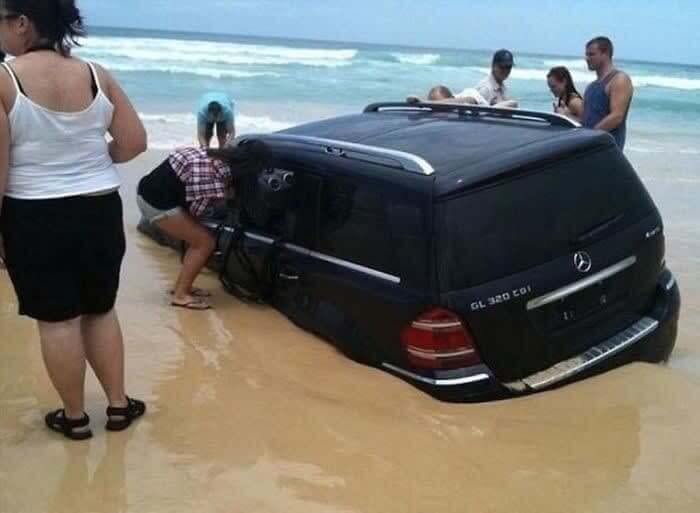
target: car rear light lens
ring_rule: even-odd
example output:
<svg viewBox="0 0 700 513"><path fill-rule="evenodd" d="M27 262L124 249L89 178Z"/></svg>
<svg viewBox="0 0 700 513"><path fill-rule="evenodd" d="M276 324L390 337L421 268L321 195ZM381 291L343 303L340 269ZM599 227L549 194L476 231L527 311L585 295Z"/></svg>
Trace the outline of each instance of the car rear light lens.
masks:
<svg viewBox="0 0 700 513"><path fill-rule="evenodd" d="M481 362L474 340L467 328L457 315L444 308L433 308L418 316L412 323L402 330L401 339L409 360L415 367L427 369L451 369L473 365Z"/></svg>

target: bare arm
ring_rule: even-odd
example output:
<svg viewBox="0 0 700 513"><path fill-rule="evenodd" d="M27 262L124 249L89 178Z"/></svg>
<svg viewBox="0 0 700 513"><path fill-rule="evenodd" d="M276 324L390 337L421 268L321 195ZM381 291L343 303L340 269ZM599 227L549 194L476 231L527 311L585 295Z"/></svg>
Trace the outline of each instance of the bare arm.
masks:
<svg viewBox="0 0 700 513"><path fill-rule="evenodd" d="M10 140L10 136L9 121L4 103L0 97L0 207L1 207L7 183L9 168Z"/></svg>
<svg viewBox="0 0 700 513"><path fill-rule="evenodd" d="M504 100L497 103L493 105L494 107L505 108L511 108L516 109L519 107L519 103L515 100L507 99L509 100Z"/></svg>
<svg viewBox="0 0 700 513"><path fill-rule="evenodd" d="M9 167L10 137L9 122L4 103L0 98L0 209L2 208L2 204L7 182ZM0 267L4 266L3 262L5 257L2 236L0 232Z"/></svg>
<svg viewBox="0 0 700 513"><path fill-rule="evenodd" d="M203 148L208 149L210 144L210 139L207 137L206 132L206 126L203 126L198 124L198 130L197 134L198 138L199 146Z"/></svg>
<svg viewBox="0 0 700 513"><path fill-rule="evenodd" d="M630 77L623 73L619 73L611 82L609 86L610 113L597 124L594 128L609 131L614 130L623 122L633 96L633 86Z"/></svg>
<svg viewBox="0 0 700 513"><path fill-rule="evenodd" d="M436 100L431 100L432 102L437 103L458 104L462 105L466 104L473 105L477 105L478 101L474 98L470 96L459 96L455 97Z"/></svg>
<svg viewBox="0 0 700 513"><path fill-rule="evenodd" d="M225 147L228 143L233 141L235 137L235 121L232 119L227 125L225 134L217 134L218 139L219 143L219 148Z"/></svg>
<svg viewBox="0 0 700 513"><path fill-rule="evenodd" d="M570 100L568 106L569 113L569 117L573 118L575 120L580 122L583 117L583 112L584 106L583 101L580 97L575 97Z"/></svg>
<svg viewBox="0 0 700 513"><path fill-rule="evenodd" d="M583 100L578 97L574 97L569 100L568 106L556 107L554 112L565 116L578 122L581 122L583 115Z"/></svg>
<svg viewBox="0 0 700 513"><path fill-rule="evenodd" d="M115 79L103 68L99 68L100 78L103 84L104 90L114 107L112 122L109 128L109 132L113 139L109 144L109 152L112 159L115 163L128 162L146 150L147 146L147 137L145 129L138 115L126 94Z"/></svg>

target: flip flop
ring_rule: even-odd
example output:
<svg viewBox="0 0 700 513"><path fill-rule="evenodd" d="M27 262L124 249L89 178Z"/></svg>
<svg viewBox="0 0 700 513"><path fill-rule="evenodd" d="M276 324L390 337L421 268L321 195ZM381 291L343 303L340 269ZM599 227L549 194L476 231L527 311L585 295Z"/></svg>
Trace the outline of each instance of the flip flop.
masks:
<svg viewBox="0 0 700 513"><path fill-rule="evenodd" d="M172 300L170 304L172 306L194 310L207 310L213 308L210 304L204 301L199 298L193 298L192 300L182 303L177 302Z"/></svg>
<svg viewBox="0 0 700 513"><path fill-rule="evenodd" d="M197 287L193 287L190 292L191 297L204 298L211 297L212 294L208 291ZM174 293L174 289L173 291L172 289L168 291L168 294L173 295Z"/></svg>

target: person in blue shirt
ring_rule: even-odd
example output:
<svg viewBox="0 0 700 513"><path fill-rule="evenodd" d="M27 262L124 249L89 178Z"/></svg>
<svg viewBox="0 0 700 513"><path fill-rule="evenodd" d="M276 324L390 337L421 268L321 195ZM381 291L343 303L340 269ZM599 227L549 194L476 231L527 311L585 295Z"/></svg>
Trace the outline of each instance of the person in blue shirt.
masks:
<svg viewBox="0 0 700 513"><path fill-rule="evenodd" d="M201 147L208 149L216 126L216 134L220 148L224 147L227 141L235 137L234 110L234 104L231 98L227 94L219 92L210 92L203 95L199 100L197 107L198 140Z"/></svg>

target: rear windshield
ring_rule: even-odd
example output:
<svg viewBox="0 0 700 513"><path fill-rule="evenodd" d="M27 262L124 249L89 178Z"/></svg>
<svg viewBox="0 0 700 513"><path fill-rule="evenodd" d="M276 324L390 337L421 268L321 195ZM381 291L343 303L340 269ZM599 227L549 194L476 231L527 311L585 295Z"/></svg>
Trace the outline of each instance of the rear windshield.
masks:
<svg viewBox="0 0 700 513"><path fill-rule="evenodd" d="M436 203L437 254L438 272L442 291L460 290L519 272L564 255L581 246L581 237L595 228L612 220L611 233L627 227L655 210L654 205L630 164L616 148L609 148L554 163L500 183L454 196Z"/></svg>

